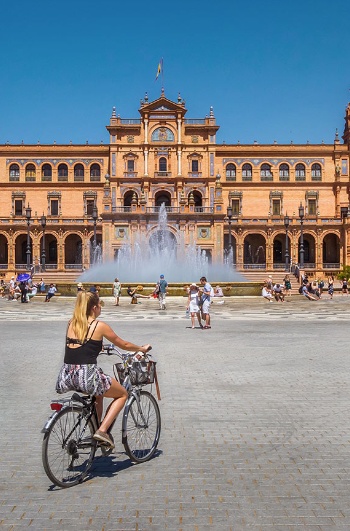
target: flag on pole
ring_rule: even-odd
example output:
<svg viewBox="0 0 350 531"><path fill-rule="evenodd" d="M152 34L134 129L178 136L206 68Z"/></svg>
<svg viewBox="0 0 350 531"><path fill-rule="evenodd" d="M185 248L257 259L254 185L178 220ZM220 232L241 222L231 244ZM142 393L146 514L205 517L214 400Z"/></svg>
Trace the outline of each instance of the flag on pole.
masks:
<svg viewBox="0 0 350 531"><path fill-rule="evenodd" d="M161 58L158 65L156 76L156 80L157 80L160 74L163 73L163 58Z"/></svg>

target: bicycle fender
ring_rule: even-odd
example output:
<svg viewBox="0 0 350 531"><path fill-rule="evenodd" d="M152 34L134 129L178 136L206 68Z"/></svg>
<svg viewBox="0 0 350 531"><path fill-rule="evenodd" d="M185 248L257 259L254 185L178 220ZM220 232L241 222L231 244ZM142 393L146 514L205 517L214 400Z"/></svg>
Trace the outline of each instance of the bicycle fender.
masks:
<svg viewBox="0 0 350 531"><path fill-rule="evenodd" d="M71 399L69 398L70 399L65 399L54 401L63 404L67 404L67 405L63 405L60 411L54 411L48 419L45 424L41 431L41 433L46 433L49 431L52 424L58 414L62 410L68 408L66 407L70 407L68 404L71 404Z"/></svg>
<svg viewBox="0 0 350 531"><path fill-rule="evenodd" d="M49 432L51 426L54 420L58 414L58 412L53 412L52 414L46 422L44 426L41 431L41 433L45 433Z"/></svg>

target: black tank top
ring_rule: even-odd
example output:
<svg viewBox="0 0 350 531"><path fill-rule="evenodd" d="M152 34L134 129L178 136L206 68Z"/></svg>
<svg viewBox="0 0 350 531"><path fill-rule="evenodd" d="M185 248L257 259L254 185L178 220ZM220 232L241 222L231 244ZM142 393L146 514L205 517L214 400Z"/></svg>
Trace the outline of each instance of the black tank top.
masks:
<svg viewBox="0 0 350 531"><path fill-rule="evenodd" d="M76 365L97 364L97 357L102 349L102 340L95 340L86 337L82 343L77 338L69 338L67 335L66 340L64 363L69 364ZM74 348L69 347L69 344L77 344L81 346ZM96 321L92 321L89 326L87 333L88 336L91 325ZM98 323L96 322L94 329L91 334L92 336L94 332Z"/></svg>

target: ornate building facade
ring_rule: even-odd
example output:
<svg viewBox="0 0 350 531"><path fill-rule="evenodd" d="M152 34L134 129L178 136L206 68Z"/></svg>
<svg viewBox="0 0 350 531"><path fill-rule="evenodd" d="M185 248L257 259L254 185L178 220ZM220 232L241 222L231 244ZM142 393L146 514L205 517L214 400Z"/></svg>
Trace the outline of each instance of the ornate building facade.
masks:
<svg viewBox="0 0 350 531"><path fill-rule="evenodd" d="M229 145L216 143L217 126L213 110L203 119L188 118L184 100L179 96L176 102L168 100L163 92L157 100L150 102L146 95L139 108L139 117L134 119L121 118L114 109L107 128L110 138L109 145L0 145L0 272L4 277L32 266L61 274L88 269L96 256L93 252L101 248L104 260L113 259L125 243L132 245L140 234L148 240L157 231L159 210L162 203L166 206L169 232L187 244L197 243L205 250L210 260L222 262L231 247L230 258L239 270L282 270L286 263L300 263L300 239L302 235L304 269L316 275L338 270L350 263L350 189L349 166L350 144L350 103L346 109L344 134L341 141L337 132L333 144L248 145L234 144ZM300 204L304 215L300 220Z"/></svg>

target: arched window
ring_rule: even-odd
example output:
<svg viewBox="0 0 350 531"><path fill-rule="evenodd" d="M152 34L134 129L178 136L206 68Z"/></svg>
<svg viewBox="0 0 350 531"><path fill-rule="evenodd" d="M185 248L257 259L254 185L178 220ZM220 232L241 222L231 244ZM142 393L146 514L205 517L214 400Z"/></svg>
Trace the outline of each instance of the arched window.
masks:
<svg viewBox="0 0 350 531"><path fill-rule="evenodd" d="M99 164L95 163L91 165L90 170L90 181L100 181L101 173L100 167Z"/></svg>
<svg viewBox="0 0 350 531"><path fill-rule="evenodd" d="M44 181L52 181L52 168L50 164L45 164L42 166L41 175L41 180Z"/></svg>
<svg viewBox="0 0 350 531"><path fill-rule="evenodd" d="M11 164L9 170L9 180L12 181L19 181L20 179L20 172L19 165L17 164Z"/></svg>
<svg viewBox="0 0 350 531"><path fill-rule="evenodd" d="M233 163L229 163L226 167L226 180L229 181L235 181L236 179L236 167Z"/></svg>
<svg viewBox="0 0 350 531"><path fill-rule="evenodd" d="M260 169L260 176L262 181L269 181L273 180L273 178L270 165L266 163L263 163Z"/></svg>
<svg viewBox="0 0 350 531"><path fill-rule="evenodd" d="M159 160L159 171L162 172L167 172L167 159L165 157L161 157Z"/></svg>
<svg viewBox="0 0 350 531"><path fill-rule="evenodd" d="M279 170L279 180L282 181L289 181L289 177L290 173L289 172L289 168L288 164L284 163L280 165Z"/></svg>
<svg viewBox="0 0 350 531"><path fill-rule="evenodd" d="M304 181L306 178L305 165L301 163L299 163L296 165L295 172L296 181Z"/></svg>
<svg viewBox="0 0 350 531"><path fill-rule="evenodd" d="M59 164L58 169L58 181L68 181L68 167L67 165L62 163L63 164Z"/></svg>
<svg viewBox="0 0 350 531"><path fill-rule="evenodd" d="M34 165L35 164L29 164L26 166L25 175L25 180L28 181L35 181L36 179L36 169Z"/></svg>
<svg viewBox="0 0 350 531"><path fill-rule="evenodd" d="M76 164L74 168L74 181L84 181L84 167L83 165L79 163L80 164Z"/></svg>
<svg viewBox="0 0 350 531"><path fill-rule="evenodd" d="M322 174L321 165L317 163L314 163L311 168L311 177L313 181L320 181L322 177Z"/></svg>
<svg viewBox="0 0 350 531"><path fill-rule="evenodd" d="M245 181L251 181L252 179L252 168L251 164L247 163L245 163L242 167L242 180Z"/></svg>

